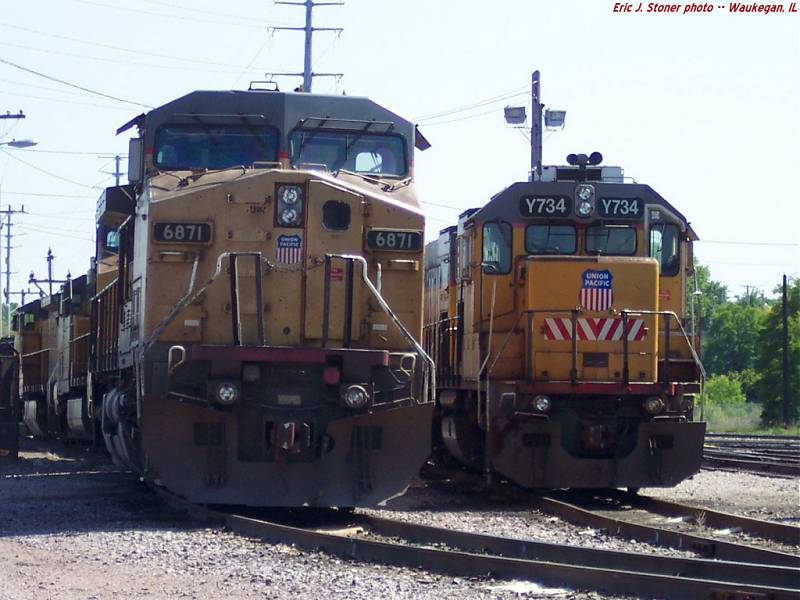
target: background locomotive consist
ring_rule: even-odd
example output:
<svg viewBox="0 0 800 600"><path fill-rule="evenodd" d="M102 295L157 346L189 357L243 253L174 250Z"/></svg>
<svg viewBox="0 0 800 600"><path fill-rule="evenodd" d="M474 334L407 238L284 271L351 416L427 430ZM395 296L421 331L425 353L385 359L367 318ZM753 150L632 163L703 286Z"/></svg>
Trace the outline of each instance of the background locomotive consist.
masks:
<svg viewBox="0 0 800 600"><path fill-rule="evenodd" d="M697 239L686 219L650 186L624 182L621 168L598 166L603 157L571 154L568 166L548 167L535 180L512 184L479 209L467 210L426 249L425 347L436 361L441 444L461 462L510 479L524 486L542 488L577 488L671 486L696 472L700 466L705 423L693 421L696 394L701 390L702 367L695 351L697 344L682 327L686 320L685 291L692 264L692 241Z"/></svg>
<svg viewBox="0 0 800 600"><path fill-rule="evenodd" d="M113 459L194 502L287 506L369 506L402 492L429 454L434 375L431 361L421 348L423 218L413 186L413 151L428 146L414 125L365 98L252 90L195 92L139 116L117 131L138 127L139 135L130 143L129 185L108 188L98 201L96 258L89 274L68 282L59 293L26 304L16 312L17 347L21 357L23 420L34 434L88 439L101 435Z"/></svg>

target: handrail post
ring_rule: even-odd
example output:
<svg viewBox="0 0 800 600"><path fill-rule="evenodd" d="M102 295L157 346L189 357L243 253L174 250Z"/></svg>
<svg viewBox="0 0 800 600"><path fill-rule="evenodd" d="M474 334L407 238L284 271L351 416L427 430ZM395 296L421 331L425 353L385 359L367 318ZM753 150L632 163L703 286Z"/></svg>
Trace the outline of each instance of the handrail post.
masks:
<svg viewBox="0 0 800 600"><path fill-rule="evenodd" d="M231 313L232 325L233 345L237 346L241 345L239 322L238 280L237 269L237 256L234 252L229 255L229 268L231 299Z"/></svg>
<svg viewBox="0 0 800 600"><path fill-rule="evenodd" d="M344 310L342 344L344 348L350 348L352 339L352 319L354 284L353 275L354 261L350 259L346 259L346 284Z"/></svg>
<svg viewBox="0 0 800 600"><path fill-rule="evenodd" d="M622 324L623 332L622 330L623 352L623 381L626 385L630 382L629 367L629 359L628 352L629 354L628 341L628 314L625 310L621 311L622 319Z"/></svg>
<svg viewBox="0 0 800 600"><path fill-rule="evenodd" d="M325 260L323 290L323 309L322 322L321 345L323 348L327 346L329 331L330 293L330 286L331 266L332 256L326 253Z"/></svg>
<svg viewBox="0 0 800 600"><path fill-rule="evenodd" d="M571 314L571 351L572 355L571 360L571 370L570 374L572 385L576 384L577 380L577 316L578 312L577 309L572 309Z"/></svg>
<svg viewBox="0 0 800 600"><path fill-rule="evenodd" d="M665 327L665 346L664 363L663 382L666 384L669 380L670 343L671 317L670 313L664 313Z"/></svg>
<svg viewBox="0 0 800 600"><path fill-rule="evenodd" d="M536 374L534 362L534 356L533 352L534 348L533 322L534 318L534 313L531 311L527 311L527 348L526 371L526 378L535 381L536 379Z"/></svg>
<svg viewBox="0 0 800 600"><path fill-rule="evenodd" d="M255 275L255 294L257 317L258 341L260 346L264 346L266 342L264 323L262 288L262 274L261 265L262 257L260 253L253 254L254 261Z"/></svg>

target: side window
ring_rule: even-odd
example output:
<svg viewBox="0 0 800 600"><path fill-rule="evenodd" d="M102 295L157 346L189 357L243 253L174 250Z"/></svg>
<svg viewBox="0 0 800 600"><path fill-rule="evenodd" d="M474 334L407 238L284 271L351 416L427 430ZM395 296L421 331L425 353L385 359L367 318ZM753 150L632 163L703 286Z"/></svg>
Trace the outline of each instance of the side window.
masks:
<svg viewBox="0 0 800 600"><path fill-rule="evenodd" d="M471 260L472 234L465 234L458 237L458 275L461 280L469 280L471 276L470 270Z"/></svg>
<svg viewBox="0 0 800 600"><path fill-rule="evenodd" d="M621 225L615 225L593 224L586 228L586 240L585 244L587 254L626 256L630 256L636 254L636 230L632 227Z"/></svg>
<svg viewBox="0 0 800 600"><path fill-rule="evenodd" d="M680 241L680 233L677 226L673 224L663 223L659 223L651 226L650 230L649 245L649 255L658 259L661 276L673 276L679 273L680 266L680 259L679 255Z"/></svg>
<svg viewBox="0 0 800 600"><path fill-rule="evenodd" d="M574 254L576 250L576 231L574 226L570 225L531 224L526 228L525 237L525 249L528 254Z"/></svg>
<svg viewBox="0 0 800 600"><path fill-rule="evenodd" d="M116 230L108 230L105 235L104 246L106 250L113 251L118 251L119 247L119 232Z"/></svg>
<svg viewBox="0 0 800 600"><path fill-rule="evenodd" d="M505 274L511 271L512 232L512 228L510 224L505 222L491 222L484 224L483 229L482 264L484 272L488 274Z"/></svg>

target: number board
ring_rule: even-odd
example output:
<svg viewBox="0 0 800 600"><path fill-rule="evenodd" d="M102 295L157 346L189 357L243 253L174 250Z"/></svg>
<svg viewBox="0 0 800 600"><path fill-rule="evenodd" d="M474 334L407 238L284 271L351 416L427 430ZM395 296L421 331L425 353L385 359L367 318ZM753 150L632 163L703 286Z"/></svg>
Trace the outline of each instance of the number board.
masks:
<svg viewBox="0 0 800 600"><path fill-rule="evenodd" d="M597 204L597 208L598 216L605 218L620 219L628 219L639 220L643 219L644 213L644 207L642 199L638 198L600 198Z"/></svg>
<svg viewBox="0 0 800 600"><path fill-rule="evenodd" d="M422 249L422 237L421 232L417 231L403 230L379 229L372 229L367 232L367 248L376 251L398 251L417 252Z"/></svg>
<svg viewBox="0 0 800 600"><path fill-rule="evenodd" d="M204 222L156 222L154 225L154 241L164 243L210 243L212 239L212 227L210 223Z"/></svg>
<svg viewBox="0 0 800 600"><path fill-rule="evenodd" d="M529 217L567 217L571 215L572 209L572 199L567 196L554 195L556 196L521 196L519 203L519 209L522 216Z"/></svg>

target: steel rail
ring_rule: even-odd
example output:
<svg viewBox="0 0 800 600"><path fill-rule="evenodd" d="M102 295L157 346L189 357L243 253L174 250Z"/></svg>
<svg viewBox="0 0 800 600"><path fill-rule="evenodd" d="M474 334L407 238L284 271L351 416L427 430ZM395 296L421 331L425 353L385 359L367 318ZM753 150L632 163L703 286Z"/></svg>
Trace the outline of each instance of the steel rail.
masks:
<svg viewBox="0 0 800 600"><path fill-rule="evenodd" d="M697 552L704 557L739 562L788 566L794 568L800 568L800 556L746 545L723 541L648 525L640 524L601 514L550 496L540 496L536 501L540 509L577 524L606 530L609 534L656 545Z"/></svg>
<svg viewBox="0 0 800 600"><path fill-rule="evenodd" d="M760 461L756 460L748 460L741 458L736 458L729 456L722 456L704 451L703 461L706 465L733 468L739 470L746 470L773 474L793 477L800 476L800 464L792 463Z"/></svg>
<svg viewBox="0 0 800 600"><path fill-rule="evenodd" d="M794 545L800 545L800 527L792 525L748 517L702 507L689 505L650 496L633 496L620 491L613 491L609 494L616 500L629 503L638 508L666 516L677 517L689 516L696 522L715 529L728 529L739 528L743 531L762 538Z"/></svg>
<svg viewBox="0 0 800 600"><path fill-rule="evenodd" d="M442 544L474 553L489 553L511 558L588 566L592 567L653 574L672 575L678 574L682 577L775 587L797 587L800 583L800 569L787 567L705 559L650 555L630 552L591 548L487 535L415 524L411 528L404 522L377 517L358 515L363 523L383 535L403 538L413 542L427 544Z"/></svg>
<svg viewBox="0 0 800 600"><path fill-rule="evenodd" d="M578 589L601 590L610 593L643 596L673 597L689 600L705 600L711 598L768 598L782 600L797 597L800 587L780 587L774 582L753 584L670 574L647 573L594 566L569 564L563 560L550 562L528 558L517 558L470 552L438 549L352 537L329 531L300 527L204 508L173 497L162 490L158 490L160 495L173 505L200 519L221 522L237 533L277 543L293 544L314 551L321 550L346 559L423 569L463 577L481 577L512 578L532 580L550 586L562 586ZM755 569L764 569L758 580L763 582L769 573L775 575L778 582L790 574L790 570L758 565L740 565L739 581L745 577L740 574ZM392 525L407 539L430 539L425 530L437 529L405 523ZM483 549L489 537L441 529L436 534L440 536L466 535L462 542ZM390 531L390 521L364 517L365 522L372 522L378 527L383 520L384 531ZM497 543L514 544L520 541L500 539ZM472 536L472 542L465 541Z"/></svg>

